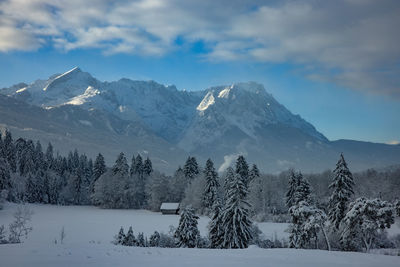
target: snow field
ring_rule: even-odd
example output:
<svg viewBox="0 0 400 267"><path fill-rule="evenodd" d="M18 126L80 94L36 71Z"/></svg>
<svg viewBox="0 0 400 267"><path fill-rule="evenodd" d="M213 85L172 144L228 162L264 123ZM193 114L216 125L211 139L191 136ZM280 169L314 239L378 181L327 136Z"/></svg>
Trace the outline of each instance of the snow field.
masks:
<svg viewBox="0 0 400 267"><path fill-rule="evenodd" d="M253 246L243 250L230 250L146 248L116 246L109 243L122 225L126 229L132 224L135 234L142 232L149 237L156 230L167 234L170 225L178 226L179 215L163 215L153 212L141 210L106 210L88 206L57 206L33 204L27 204L34 212L31 223L33 230L23 244L0 245L0 267L7 267L30 266L28 267L73 266L195 266L268 266L297 266L301 267L318 266L328 267L355 266L371 267L382 266L400 266L400 257L359 253L334 252L311 250L279 249L261 249ZM287 224L273 223L260 223L259 227L267 237L271 238L276 234L280 238L286 238L288 234L283 231L287 228ZM6 203L4 210L0 210L0 224L8 225L12 221L12 217L17 205L12 203ZM206 227L209 219L201 216L198 224L202 236L207 234ZM60 232L64 225L66 236L63 244L59 243ZM391 230L391 234L400 232L399 224L395 224ZM56 238L58 243L53 243Z"/></svg>

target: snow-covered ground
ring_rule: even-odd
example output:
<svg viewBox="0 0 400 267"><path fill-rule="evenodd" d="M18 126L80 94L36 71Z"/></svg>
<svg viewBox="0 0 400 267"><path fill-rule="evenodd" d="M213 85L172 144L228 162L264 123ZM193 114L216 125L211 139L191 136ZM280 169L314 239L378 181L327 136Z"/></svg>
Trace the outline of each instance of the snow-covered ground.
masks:
<svg viewBox="0 0 400 267"><path fill-rule="evenodd" d="M31 223L33 230L23 244L0 245L0 267L27 266L31 267L64 266L245 266L336 266L400 266L400 257L355 253L333 252L310 250L278 249L262 249L254 247L243 250L179 249L126 247L111 245L111 241L121 225L125 228L132 226L135 233L142 232L149 236L156 230L167 233L171 224L177 227L179 216L169 215L140 210L106 210L85 206L67 206L29 205L34 212ZM260 223L259 227L268 238L276 235L280 238L287 238L285 231L287 224L269 223ZM4 210L0 210L0 224L8 225L17 206L7 202ZM199 221L199 228L202 235L206 235L207 217L201 217ZM65 229L66 237L63 244L55 244L54 240L59 238L62 227ZM391 233L400 232L399 224L397 224Z"/></svg>

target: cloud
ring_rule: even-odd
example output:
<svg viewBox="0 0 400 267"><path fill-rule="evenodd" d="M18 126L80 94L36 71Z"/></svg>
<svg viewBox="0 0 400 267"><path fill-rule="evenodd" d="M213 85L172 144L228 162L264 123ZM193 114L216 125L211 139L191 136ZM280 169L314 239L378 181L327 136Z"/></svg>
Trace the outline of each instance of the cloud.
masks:
<svg viewBox="0 0 400 267"><path fill-rule="evenodd" d="M0 51L5 52L17 50L35 50L46 44L65 51L77 49L94 48L102 51L106 54L125 53L160 56L185 47L175 42L178 38L189 44L201 41L208 47L202 57L212 61L248 61L274 63L287 63L295 65L296 69L301 69L304 76L312 79L332 82L348 87L396 97L400 99L400 36L398 32L400 25L400 3L396 0L368 1L353 0L319 1L304 0L300 1L242 1L238 0L222 1L205 0L201 1L167 0L114 1L100 0L6 0L0 2Z"/></svg>
<svg viewBox="0 0 400 267"><path fill-rule="evenodd" d="M387 144L392 145L399 145L400 143L400 141L398 140L394 140L387 142Z"/></svg>

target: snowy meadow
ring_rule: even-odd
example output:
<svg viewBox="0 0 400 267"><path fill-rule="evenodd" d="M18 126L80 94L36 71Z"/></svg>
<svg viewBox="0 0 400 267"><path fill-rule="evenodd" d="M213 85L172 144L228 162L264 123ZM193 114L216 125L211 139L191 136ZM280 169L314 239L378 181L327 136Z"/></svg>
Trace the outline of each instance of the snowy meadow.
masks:
<svg viewBox="0 0 400 267"><path fill-rule="evenodd" d="M224 250L177 248L163 248L115 246L111 243L115 234L121 226L127 227L131 225L136 233L143 232L148 236L156 230L166 233L170 230L170 226L177 227L179 219L179 215L164 215L160 213L143 210L110 210L89 206L57 206L38 204L26 204L33 212L30 224L33 229L26 240L19 244L13 244L1 245L0 250L1 266L7 267L22 266L42 267L55 266L200 266L329 266L339 267L344 266L399 266L400 257L352 252L325 251L319 250L273 249L262 249L254 246L241 250ZM285 230L289 225L285 223L257 223L264 235L271 237L276 234L278 238L288 238ZM6 203L4 209L0 211L0 223L9 224L13 219L12 215L17 208L18 204ZM199 228L201 235L207 234L206 228L209 218L202 215L199 220ZM400 233L400 225L398 221L389 231L390 236ZM63 226L65 230L64 242L60 244L60 234Z"/></svg>

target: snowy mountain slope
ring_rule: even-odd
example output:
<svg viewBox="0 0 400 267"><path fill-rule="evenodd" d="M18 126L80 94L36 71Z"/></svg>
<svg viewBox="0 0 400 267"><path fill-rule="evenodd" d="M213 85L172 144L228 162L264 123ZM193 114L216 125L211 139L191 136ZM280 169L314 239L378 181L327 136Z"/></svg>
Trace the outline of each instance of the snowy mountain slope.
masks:
<svg viewBox="0 0 400 267"><path fill-rule="evenodd" d="M76 148L89 156L94 158L99 152L103 153L108 164L112 164L121 151L125 153L128 159L134 154L140 153L144 157L148 156L152 158L153 163L158 169L172 172L178 164L186 159L186 153L178 148L153 134L151 130L149 129L139 121L129 121L123 120L113 115L100 110L85 110L79 107L71 105L65 105L49 109L45 109L34 106L28 105L24 102L0 95L0 131L9 128L15 137L24 137L39 140L45 145L50 142L54 145L56 150L65 153Z"/></svg>
<svg viewBox="0 0 400 267"><path fill-rule="evenodd" d="M152 81L135 81L127 79L111 82L101 82L77 67L65 73L53 75L48 80L38 80L28 85L23 83L7 88L0 89L0 93L34 106L41 107L42 113L48 113L54 119L54 123L58 122L55 114L64 110L79 110L79 114L85 111L92 116L88 119L78 119L73 113L69 114L68 123L54 128L52 134L64 136L57 128L70 132L76 130L76 140L86 140L89 132L114 136L109 140L125 140L121 143L134 142L137 147L142 143L152 147L147 150L162 161L184 163L178 160L189 154L197 156L201 162L210 157L219 165L227 166L237 154L246 154L250 161L257 163L262 169L273 172L293 167L300 168L305 171L317 171L333 167L340 152L344 152L356 169L360 169L395 164L400 161L400 146L377 144L353 141L345 142L341 141L331 142L310 124L299 116L293 114L273 98L261 85L254 82L240 83L227 86L218 86L195 92L180 91L174 86L165 86ZM99 138L88 142L102 147L104 151L115 151L124 147L108 141L101 143ZM0 117L0 123L7 127L18 129L26 128L24 118L12 121ZM106 124L94 124L95 116L104 117L104 123L113 118L120 125L124 125L120 131L113 127L105 128ZM46 135L48 126L42 123L30 128L37 130L37 136ZM82 120L85 127L92 126L90 130L80 132L76 125L69 120L82 125ZM23 116L18 109L9 109L7 112ZM126 134L132 125L141 131ZM35 120L34 113L25 115ZM172 148L178 155L168 153ZM87 149L94 149L94 145Z"/></svg>

